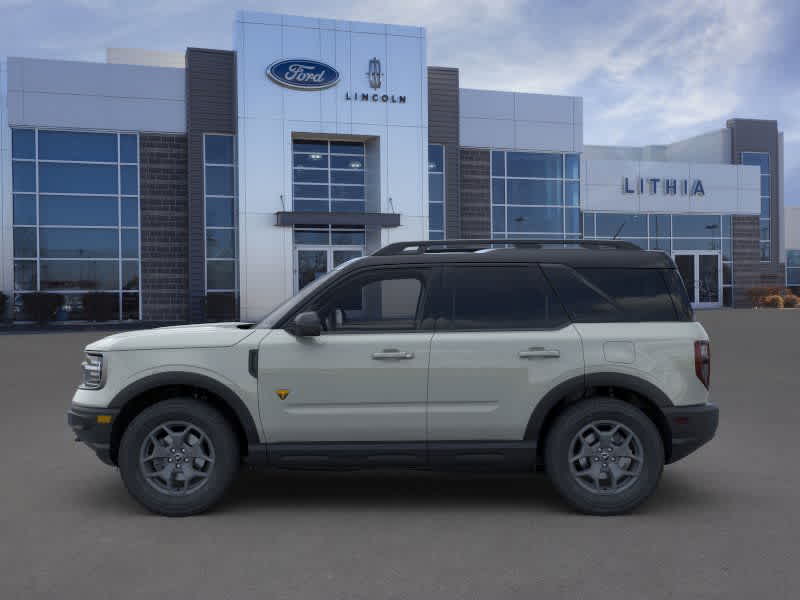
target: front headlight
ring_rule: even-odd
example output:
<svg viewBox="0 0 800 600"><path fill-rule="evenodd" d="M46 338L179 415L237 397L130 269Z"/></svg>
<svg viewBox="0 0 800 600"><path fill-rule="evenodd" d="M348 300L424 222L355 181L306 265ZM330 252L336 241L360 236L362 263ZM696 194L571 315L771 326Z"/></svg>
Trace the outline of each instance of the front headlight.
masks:
<svg viewBox="0 0 800 600"><path fill-rule="evenodd" d="M83 379L80 387L86 389L92 389L94 390L102 388L104 382L103 375L103 356L100 354L86 353L84 362L81 363Z"/></svg>

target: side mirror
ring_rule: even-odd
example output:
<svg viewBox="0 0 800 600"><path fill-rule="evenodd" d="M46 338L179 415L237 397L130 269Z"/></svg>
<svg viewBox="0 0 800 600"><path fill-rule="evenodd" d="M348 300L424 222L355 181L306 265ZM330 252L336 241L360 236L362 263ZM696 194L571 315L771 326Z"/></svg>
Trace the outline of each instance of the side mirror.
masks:
<svg viewBox="0 0 800 600"><path fill-rule="evenodd" d="M316 312L310 311L312 312L304 312L297 315L294 320L294 334L299 337L308 337L319 336L322 330L321 323L319 316Z"/></svg>

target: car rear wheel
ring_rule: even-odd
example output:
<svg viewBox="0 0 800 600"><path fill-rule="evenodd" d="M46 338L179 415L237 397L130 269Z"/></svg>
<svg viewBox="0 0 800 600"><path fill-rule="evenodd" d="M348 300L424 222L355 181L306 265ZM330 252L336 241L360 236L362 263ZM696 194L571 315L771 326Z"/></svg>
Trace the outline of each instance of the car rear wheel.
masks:
<svg viewBox="0 0 800 600"><path fill-rule="evenodd" d="M122 478L130 494L151 512L168 516L186 516L206 511L219 501L233 480L238 468L240 454L235 433L223 415L210 406L190 398L177 398L161 402L148 408L134 418L124 433L120 444L118 461Z"/></svg>
<svg viewBox="0 0 800 600"><path fill-rule="evenodd" d="M587 514L606 515L622 514L633 510L650 497L657 487L664 466L664 451L661 436L653 423L641 410L620 400L609 398L593 398L570 407L556 420L546 440L545 462L548 475L556 488L565 500L576 509Z"/></svg>

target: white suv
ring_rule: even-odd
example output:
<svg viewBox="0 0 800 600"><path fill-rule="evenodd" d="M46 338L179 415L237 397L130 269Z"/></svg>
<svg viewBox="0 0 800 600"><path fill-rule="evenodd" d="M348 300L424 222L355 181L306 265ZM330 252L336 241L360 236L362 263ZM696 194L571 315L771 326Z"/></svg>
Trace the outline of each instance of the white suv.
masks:
<svg viewBox="0 0 800 600"><path fill-rule="evenodd" d="M87 346L83 381L73 398L68 420L78 439L88 444L105 463L118 466L128 491L150 511L179 517L204 511L219 501L242 462L285 468L413 467L417 468L532 471L543 467L564 499L578 510L598 515L628 512L653 494L665 464L683 458L715 435L719 411L709 400L710 361L708 335L694 319L682 282L669 256L643 251L626 242L554 242L526 240L453 240L392 244L367 257L355 259L309 285L258 323L228 323L180 326L120 333Z"/></svg>

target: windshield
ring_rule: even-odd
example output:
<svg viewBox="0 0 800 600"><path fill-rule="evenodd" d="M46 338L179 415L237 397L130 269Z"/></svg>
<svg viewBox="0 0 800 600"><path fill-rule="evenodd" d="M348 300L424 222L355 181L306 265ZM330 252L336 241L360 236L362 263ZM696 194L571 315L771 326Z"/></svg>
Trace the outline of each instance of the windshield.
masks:
<svg viewBox="0 0 800 600"><path fill-rule="evenodd" d="M351 259L343 263L332 270L320 276L297 293L281 303L263 318L258 324L257 328L272 328L279 321L295 306L301 303L320 286L330 279L333 274L338 272L348 266L365 258L364 256Z"/></svg>

